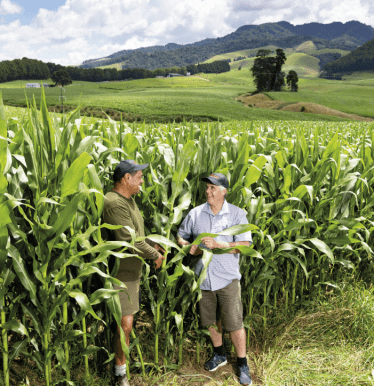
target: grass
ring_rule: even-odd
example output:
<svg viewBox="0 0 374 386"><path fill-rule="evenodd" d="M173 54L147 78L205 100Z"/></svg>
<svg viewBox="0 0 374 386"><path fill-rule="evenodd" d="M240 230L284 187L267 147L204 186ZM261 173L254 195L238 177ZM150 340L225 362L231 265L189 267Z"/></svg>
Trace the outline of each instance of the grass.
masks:
<svg viewBox="0 0 374 386"><path fill-rule="evenodd" d="M236 70L220 74L203 74L199 76L157 79L147 79L105 83L94 83L79 81L65 87L65 109L70 110L82 105L82 114L105 119L107 115L118 120L122 116L126 121L169 122L187 120L201 121L292 120L304 121L311 120L341 121L342 118L331 116L264 109L252 109L235 100L237 96L255 91L252 75L249 69L252 58L233 63L238 65L247 63L240 71ZM336 81L314 78L318 60L302 53L288 53L285 70L297 67L300 73L299 92L294 94L288 91L268 93L270 97L287 103L310 102L323 105L343 112L370 117L374 117L372 102L374 95L374 77L367 73L363 79L352 76L343 81ZM26 81L14 81L0 84L0 91L6 105L26 107L25 94L30 101L34 95L38 105L40 100L41 89L24 89ZM50 111L61 112L60 87L46 88L45 93Z"/></svg>
<svg viewBox="0 0 374 386"><path fill-rule="evenodd" d="M300 51L305 52L307 52L315 50L316 48L315 43L314 45L313 41L307 41L294 48L294 50L300 52Z"/></svg>
<svg viewBox="0 0 374 386"><path fill-rule="evenodd" d="M263 385L335 385L374 385L369 379L374 368L374 332L373 328L374 316L374 288L360 284L344 284L341 292L334 295L329 295L324 301L308 310L299 311L294 317L270 328L263 344L262 356L256 358Z"/></svg>
<svg viewBox="0 0 374 386"><path fill-rule="evenodd" d="M287 74L291 70L295 70L299 77L303 78L308 77L314 78L318 77L319 69L320 71L319 64L319 59L304 53L293 53L287 55L287 59L285 64L282 70Z"/></svg>
<svg viewBox="0 0 374 386"><path fill-rule="evenodd" d="M255 56L259 49L266 49L276 52L274 51L278 48L276 46L270 45L269 46L258 48L243 50L232 52L217 55L205 61L204 63L209 63L214 61L221 60L231 59L232 61L236 58L240 56ZM234 63L230 63L230 65L232 64Z"/></svg>
<svg viewBox="0 0 374 386"><path fill-rule="evenodd" d="M320 70L319 61L320 60L308 54L313 47L305 43L303 47L295 48L295 51L305 51L308 53L300 52L285 52L287 59L282 71L286 73L291 70L294 70L298 73L299 77L306 77L317 78ZM245 50L216 56L206 61L207 63L216 60L222 60L230 58L232 61L230 64L231 70L238 70L239 67L248 70L253 66L256 54L258 49L253 49L251 50ZM237 56L247 56L247 58L237 61L233 61ZM267 49L275 50L276 46L268 46Z"/></svg>
<svg viewBox="0 0 374 386"><path fill-rule="evenodd" d="M326 292L320 301L311 305L305 305L300 309L295 309L288 315L280 314L268 315L268 327L264 328L260 316L253 320L250 345L247 357L249 362L254 385L273 386L335 386L374 385L374 381L370 380L374 366L374 287L359 283L341 284L341 291ZM230 351L231 343L225 335L225 345L228 356L228 365L220 368L215 373L208 373L201 367L210 355L210 346L205 346L201 352L200 363L197 363L195 340L188 340L183 364L174 368L163 368L150 374L144 378L140 375L132 375L130 384L140 386L171 385L229 386L238 384L236 374L236 356ZM91 359L91 375L88 379L83 377L84 372L81 358L78 351L72 351L75 381L76 386L102 386L110 384L110 373L106 367L102 368ZM21 358L12 366L11 377L18 385L27 386L26 379L33 385L42 385L38 372L30 362L26 363ZM137 322L137 334L144 343L143 347L148 347L145 343L153 340L153 327L147 319L152 319L143 310ZM149 358L152 354L152 346L144 354ZM56 373L62 370L57 367Z"/></svg>
<svg viewBox="0 0 374 386"><path fill-rule="evenodd" d="M118 70L122 70L122 66L121 63L116 63L112 64L103 66L99 66L96 68L105 69L110 69L114 68Z"/></svg>
<svg viewBox="0 0 374 386"><path fill-rule="evenodd" d="M350 114L356 114L362 116L374 118L373 100L374 94L374 79L361 80L361 84L357 84L357 81L352 80L346 81L336 81L321 79L299 79L299 93L281 92L269 92L268 94L271 98L288 102L310 102L323 105Z"/></svg>
<svg viewBox="0 0 374 386"><path fill-rule="evenodd" d="M351 52L351 51L344 50L340 49L335 49L327 48L325 49L308 51L309 54L312 55L318 55L330 53L339 53L343 56L344 56Z"/></svg>

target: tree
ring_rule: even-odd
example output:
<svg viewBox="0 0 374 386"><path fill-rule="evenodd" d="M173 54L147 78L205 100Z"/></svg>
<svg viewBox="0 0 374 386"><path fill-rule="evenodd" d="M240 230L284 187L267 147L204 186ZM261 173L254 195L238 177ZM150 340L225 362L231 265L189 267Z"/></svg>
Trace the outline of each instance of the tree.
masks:
<svg viewBox="0 0 374 386"><path fill-rule="evenodd" d="M287 85L290 88L291 92L297 92L298 90L298 77L297 73L294 70L290 70L288 74L286 79Z"/></svg>
<svg viewBox="0 0 374 386"><path fill-rule="evenodd" d="M261 49L257 52L254 64L250 70L251 70L254 78L254 82L258 91L270 90L270 80L272 72L272 58L268 57L271 52L270 50Z"/></svg>
<svg viewBox="0 0 374 386"><path fill-rule="evenodd" d="M274 74L272 78L272 90L276 91L280 91L281 89L285 84L284 78L285 76L284 72L281 71L282 67L286 61L286 56L283 50L281 49L277 49L276 52L276 56L274 59Z"/></svg>
<svg viewBox="0 0 374 386"><path fill-rule="evenodd" d="M254 64L251 69L253 75L257 90L260 91L266 90L267 91L280 91L285 84L284 80L285 76L284 72L281 71L282 67L286 60L286 55L282 49L276 49L276 57L270 57L271 50L262 49L257 52Z"/></svg>
<svg viewBox="0 0 374 386"><path fill-rule="evenodd" d="M72 83L72 81L71 77L69 73L66 69L60 69L62 70L55 71L51 76L52 81L55 82L55 85L59 84L63 87Z"/></svg>

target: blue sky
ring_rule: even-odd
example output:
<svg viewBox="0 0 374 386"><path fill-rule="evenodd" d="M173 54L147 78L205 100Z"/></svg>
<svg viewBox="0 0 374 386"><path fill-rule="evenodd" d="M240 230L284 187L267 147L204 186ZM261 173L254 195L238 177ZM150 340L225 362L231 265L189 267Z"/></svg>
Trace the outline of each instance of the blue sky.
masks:
<svg viewBox="0 0 374 386"><path fill-rule="evenodd" d="M58 63L65 65L78 64L87 59L104 57L120 50L136 48L153 45L164 45L171 42L182 44L195 42L207 38L216 38L232 32L242 25L249 24L258 24L285 20L295 24L302 24L312 22L329 23L335 21L347 22L353 19L374 27L374 2L370 0L316 0L305 2L292 0L125 0L0 0L0 61L25 57Z"/></svg>
<svg viewBox="0 0 374 386"><path fill-rule="evenodd" d="M15 0L11 2L19 6L23 9L20 13L16 13L12 15L7 15L3 18L8 22L16 19L20 19L23 24L27 24L31 22L37 15L40 8L45 8L51 10L57 10L59 6L64 5L67 0L54 0L50 1L44 0Z"/></svg>

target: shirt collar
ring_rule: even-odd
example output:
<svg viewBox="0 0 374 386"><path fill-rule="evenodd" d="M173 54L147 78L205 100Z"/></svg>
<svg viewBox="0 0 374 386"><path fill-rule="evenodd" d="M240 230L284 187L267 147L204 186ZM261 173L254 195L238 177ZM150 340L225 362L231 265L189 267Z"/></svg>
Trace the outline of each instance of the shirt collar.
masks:
<svg viewBox="0 0 374 386"><path fill-rule="evenodd" d="M226 200L225 199L222 207L220 211L220 212L217 213L217 215L221 215L227 213L229 213L229 209L228 204ZM203 211L208 213L209 214L214 216L213 212L211 210L210 205L206 202L202 210Z"/></svg>

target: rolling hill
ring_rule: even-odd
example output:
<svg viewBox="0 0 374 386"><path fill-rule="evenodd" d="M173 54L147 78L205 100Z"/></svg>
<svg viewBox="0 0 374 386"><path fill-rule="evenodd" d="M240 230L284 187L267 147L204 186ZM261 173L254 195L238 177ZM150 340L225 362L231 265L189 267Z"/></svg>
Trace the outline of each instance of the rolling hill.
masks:
<svg viewBox="0 0 374 386"><path fill-rule="evenodd" d="M287 59L282 69L286 73L291 70L295 70L300 78L317 78L320 70L320 56L325 55L334 55L335 53L341 55L341 52L345 53L349 51L335 50L321 50L322 54L318 55L319 51L314 50L309 52L309 45L301 45L297 48L301 51L298 52L291 50L287 51L286 54ZM231 60L230 65L231 70L238 70L239 68L249 70L253 65L256 53L258 49L253 50L245 50L233 52L215 56L207 60L206 63L218 60ZM273 46L263 47L263 49L268 49L274 52L277 47ZM235 60L236 58L245 56L245 58L240 60ZM301 50L306 49L305 53Z"/></svg>

